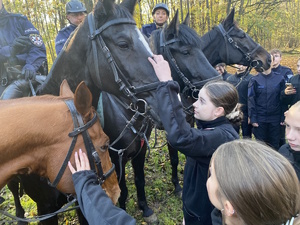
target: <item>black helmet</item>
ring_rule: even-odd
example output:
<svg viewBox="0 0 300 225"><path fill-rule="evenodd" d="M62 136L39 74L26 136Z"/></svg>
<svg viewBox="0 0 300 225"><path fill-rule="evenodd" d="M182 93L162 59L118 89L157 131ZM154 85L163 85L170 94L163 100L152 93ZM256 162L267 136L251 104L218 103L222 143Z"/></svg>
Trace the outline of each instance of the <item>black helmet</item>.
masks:
<svg viewBox="0 0 300 225"><path fill-rule="evenodd" d="M167 5L163 3L158 3L160 4L156 4L152 11L152 15L154 15L155 11L158 9L164 9L167 13L168 17L169 15L169 10Z"/></svg>
<svg viewBox="0 0 300 225"><path fill-rule="evenodd" d="M66 5L66 12L67 14L70 13L82 12L86 12L87 11L84 4L78 0L73 0L69 1Z"/></svg>

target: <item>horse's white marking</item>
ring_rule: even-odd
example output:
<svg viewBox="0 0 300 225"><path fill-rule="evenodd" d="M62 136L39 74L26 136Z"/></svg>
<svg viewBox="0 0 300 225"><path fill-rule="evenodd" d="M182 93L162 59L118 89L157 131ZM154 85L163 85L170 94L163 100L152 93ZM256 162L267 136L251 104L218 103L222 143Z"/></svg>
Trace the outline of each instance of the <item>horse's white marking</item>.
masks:
<svg viewBox="0 0 300 225"><path fill-rule="evenodd" d="M135 30L137 31L139 38L139 39L143 44L146 49L150 54L152 57L153 55L153 53L150 48L143 35L140 30L136 27Z"/></svg>

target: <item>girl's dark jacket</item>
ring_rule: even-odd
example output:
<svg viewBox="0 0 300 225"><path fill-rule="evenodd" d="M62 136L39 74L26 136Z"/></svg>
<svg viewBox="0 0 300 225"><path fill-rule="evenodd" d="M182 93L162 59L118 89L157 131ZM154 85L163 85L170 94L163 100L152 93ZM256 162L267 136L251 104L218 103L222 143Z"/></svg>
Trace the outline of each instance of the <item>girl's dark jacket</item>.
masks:
<svg viewBox="0 0 300 225"><path fill-rule="evenodd" d="M279 152L280 153L290 161L294 168L298 177L298 178L300 182L300 151L296 151L290 148L289 144L284 144L284 145L280 147Z"/></svg>
<svg viewBox="0 0 300 225"><path fill-rule="evenodd" d="M197 219L204 222L198 224L205 224L205 221L211 221L210 214L213 208L209 200L206 185L210 160L212 155L221 144L240 138L228 120L224 117L220 117L212 121L199 121L200 129L192 128L189 123L186 122L186 116L183 111L182 105L178 98L177 94L179 91L179 85L173 81L169 81L167 82L162 82L157 89L156 97L159 105L159 114L165 130L167 134L167 140L174 148L186 155L186 163L184 171L183 204L184 213L186 213L199 218Z"/></svg>

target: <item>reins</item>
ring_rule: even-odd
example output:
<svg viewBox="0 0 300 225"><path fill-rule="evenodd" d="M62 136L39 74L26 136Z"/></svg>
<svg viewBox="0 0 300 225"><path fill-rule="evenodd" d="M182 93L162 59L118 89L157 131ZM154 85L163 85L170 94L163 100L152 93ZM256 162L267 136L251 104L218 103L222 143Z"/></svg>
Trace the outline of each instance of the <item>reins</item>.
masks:
<svg viewBox="0 0 300 225"><path fill-rule="evenodd" d="M119 108L116 103L115 101L119 102L119 104L127 110L134 112L134 114L129 121L121 111L120 113L121 117L126 121L126 125L118 136L114 141L114 142L109 145L109 149L117 153L119 157L119 166L120 170L119 179L119 184L122 176L122 157L125 151L127 151L137 138L138 137L139 137L146 142L148 149L150 153L150 146L147 138L145 134L149 127L149 121L151 120L148 115L147 117L144 110L144 112L140 112L138 109L134 109L129 105L114 96L108 94L108 97L115 108ZM115 145L119 142L121 138L125 135L128 130L130 130L136 135L127 147L120 149L113 147ZM139 116L145 117L143 118L142 124L138 130L134 126ZM131 160L137 156L140 152L143 146L141 145L139 150L135 153L135 155L131 157Z"/></svg>

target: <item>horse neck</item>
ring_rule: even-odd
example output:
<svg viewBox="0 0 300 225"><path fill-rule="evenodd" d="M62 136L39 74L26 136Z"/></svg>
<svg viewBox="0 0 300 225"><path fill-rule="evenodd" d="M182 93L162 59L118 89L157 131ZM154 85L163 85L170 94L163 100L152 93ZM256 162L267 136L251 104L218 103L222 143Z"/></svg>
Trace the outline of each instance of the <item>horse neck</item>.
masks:
<svg viewBox="0 0 300 225"><path fill-rule="evenodd" d="M200 39L201 39L201 48L204 54L210 63L210 64L214 66L218 63L221 62L221 59L219 55L219 47L220 43L223 41L223 37L219 37L219 32L215 29L213 29L203 35ZM221 42L220 42L220 38L221 38Z"/></svg>

